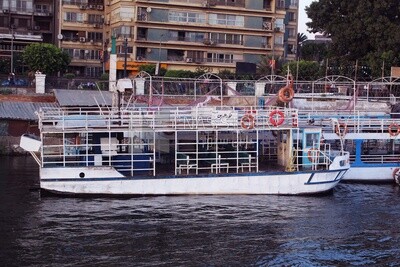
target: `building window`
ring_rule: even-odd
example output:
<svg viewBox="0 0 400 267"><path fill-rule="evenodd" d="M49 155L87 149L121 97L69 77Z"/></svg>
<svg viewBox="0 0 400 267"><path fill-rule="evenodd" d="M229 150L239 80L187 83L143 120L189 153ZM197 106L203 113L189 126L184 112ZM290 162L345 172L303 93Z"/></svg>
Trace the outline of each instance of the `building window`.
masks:
<svg viewBox="0 0 400 267"><path fill-rule="evenodd" d="M275 35L275 42L273 42L277 45L283 45L284 41L283 36L281 36Z"/></svg>
<svg viewBox="0 0 400 267"><path fill-rule="evenodd" d="M295 54L296 50L295 52L295 48L293 44L288 44L288 46L287 53L290 54Z"/></svg>
<svg viewBox="0 0 400 267"><path fill-rule="evenodd" d="M132 31L130 26L123 26L116 28L112 29L112 35L117 37L129 38L131 37L131 33Z"/></svg>
<svg viewBox="0 0 400 267"><path fill-rule="evenodd" d="M35 7L35 12L42 13L48 13L49 11L48 6L46 5L36 4Z"/></svg>
<svg viewBox="0 0 400 267"><path fill-rule="evenodd" d="M84 19L83 18L84 14L80 13L70 12L65 12L64 15L64 21L71 22L83 22Z"/></svg>
<svg viewBox="0 0 400 267"><path fill-rule="evenodd" d="M290 5L293 9L294 8L298 7L298 0L290 0Z"/></svg>
<svg viewBox="0 0 400 267"><path fill-rule="evenodd" d="M177 22L196 23L205 23L205 16L204 14L189 12L182 12L170 11L168 16L169 22Z"/></svg>
<svg viewBox="0 0 400 267"><path fill-rule="evenodd" d="M244 27L244 17L242 16L229 15L221 14L210 14L209 17L209 23L213 25L224 25L235 26Z"/></svg>
<svg viewBox="0 0 400 267"><path fill-rule="evenodd" d="M88 1L86 0L63 0L62 3L68 5L87 5L88 3Z"/></svg>
<svg viewBox="0 0 400 267"><path fill-rule="evenodd" d="M17 11L28 11L27 8L28 6L28 1L18 0L16 2L16 7ZM29 3L30 5L31 10L32 8L32 2Z"/></svg>
<svg viewBox="0 0 400 267"><path fill-rule="evenodd" d="M220 44L227 44L242 45L242 42L243 36L238 34L234 34L216 33L211 33L210 36L210 40L213 42Z"/></svg>
<svg viewBox="0 0 400 267"><path fill-rule="evenodd" d="M103 39L103 34L99 32L88 32L88 38L89 40L98 41L102 41Z"/></svg>
<svg viewBox="0 0 400 267"><path fill-rule="evenodd" d="M203 42L203 41L205 38L205 33L199 32L194 32L176 31L170 31L169 35L171 40L179 41L192 42Z"/></svg>
<svg viewBox="0 0 400 267"><path fill-rule="evenodd" d="M278 32L284 32L284 23L283 19L276 19L275 24L275 31Z"/></svg>
<svg viewBox="0 0 400 267"><path fill-rule="evenodd" d="M295 29L291 28L287 28L289 38L296 38L296 33Z"/></svg>
<svg viewBox="0 0 400 267"><path fill-rule="evenodd" d="M86 67L85 70L85 75L88 77L100 77L102 73L103 72L102 67Z"/></svg>
<svg viewBox="0 0 400 267"><path fill-rule="evenodd" d="M89 13L88 18L89 23L103 23L103 17L102 15L94 14L90 14Z"/></svg>
<svg viewBox="0 0 400 267"><path fill-rule="evenodd" d="M228 54L212 53L207 53L207 62L227 63L232 63L233 61L233 56L232 54Z"/></svg>
<svg viewBox="0 0 400 267"><path fill-rule="evenodd" d="M133 19L134 17L133 8L131 7L121 7L120 10L120 18L123 19Z"/></svg>
<svg viewBox="0 0 400 267"><path fill-rule="evenodd" d="M288 12L288 17L289 21L294 22L296 21L296 14L293 12Z"/></svg>

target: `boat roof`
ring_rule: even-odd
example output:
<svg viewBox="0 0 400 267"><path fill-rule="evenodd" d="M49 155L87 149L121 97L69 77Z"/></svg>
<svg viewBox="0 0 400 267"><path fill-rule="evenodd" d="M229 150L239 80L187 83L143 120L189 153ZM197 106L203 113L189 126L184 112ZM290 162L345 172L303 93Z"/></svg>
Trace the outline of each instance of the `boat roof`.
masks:
<svg viewBox="0 0 400 267"><path fill-rule="evenodd" d="M112 106L112 97L113 93L108 91L81 90L75 90L55 89L54 92L56 99L61 107L73 106L76 107L104 106Z"/></svg>

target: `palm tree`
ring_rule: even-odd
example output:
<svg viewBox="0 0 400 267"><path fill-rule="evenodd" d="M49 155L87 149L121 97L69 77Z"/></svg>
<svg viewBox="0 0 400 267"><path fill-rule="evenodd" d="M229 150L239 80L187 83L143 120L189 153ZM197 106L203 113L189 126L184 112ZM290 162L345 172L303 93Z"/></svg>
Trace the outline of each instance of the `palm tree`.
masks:
<svg viewBox="0 0 400 267"><path fill-rule="evenodd" d="M302 43L308 39L308 37L303 33L298 33L297 36L297 44L296 57L299 58L301 54L300 52Z"/></svg>

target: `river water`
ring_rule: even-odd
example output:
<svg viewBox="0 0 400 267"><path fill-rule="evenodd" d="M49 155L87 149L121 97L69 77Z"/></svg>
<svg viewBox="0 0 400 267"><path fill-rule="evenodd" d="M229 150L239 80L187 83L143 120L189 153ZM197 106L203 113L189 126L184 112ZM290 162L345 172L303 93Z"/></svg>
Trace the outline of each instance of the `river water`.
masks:
<svg viewBox="0 0 400 267"><path fill-rule="evenodd" d="M145 197L124 199L41 197L38 191L38 168L31 157L0 157L0 260L0 266L400 266L400 189L393 185L340 184L330 195L314 197L282 196L203 196Z"/></svg>

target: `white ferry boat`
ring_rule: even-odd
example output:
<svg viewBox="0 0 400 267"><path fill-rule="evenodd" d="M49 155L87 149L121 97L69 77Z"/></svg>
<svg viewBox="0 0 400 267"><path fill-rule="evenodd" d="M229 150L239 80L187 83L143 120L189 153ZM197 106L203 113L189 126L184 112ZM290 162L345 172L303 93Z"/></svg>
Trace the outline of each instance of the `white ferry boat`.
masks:
<svg viewBox="0 0 400 267"><path fill-rule="evenodd" d="M400 119L396 118L396 114L387 114L375 112L352 112L316 111L312 113L301 114L299 120L301 125L315 125L323 128L322 136L325 142L330 144L332 148L338 147L342 147L350 153L350 161L351 169L343 176L343 181L362 182L400 182Z"/></svg>
<svg viewBox="0 0 400 267"><path fill-rule="evenodd" d="M335 151L331 150L330 145L320 143L321 135L321 127L312 126L298 127L298 110L286 108L257 109L252 108L220 106L221 107L135 107L115 109L78 109L44 108L38 111L40 136L34 137L27 135L22 135L20 146L31 153L40 166L40 188L48 192L59 194L84 195L171 195L194 194L313 194L329 191L337 185L349 168L349 153L340 149Z"/></svg>

